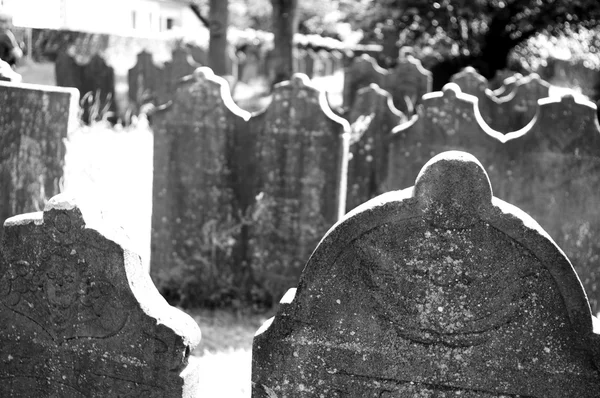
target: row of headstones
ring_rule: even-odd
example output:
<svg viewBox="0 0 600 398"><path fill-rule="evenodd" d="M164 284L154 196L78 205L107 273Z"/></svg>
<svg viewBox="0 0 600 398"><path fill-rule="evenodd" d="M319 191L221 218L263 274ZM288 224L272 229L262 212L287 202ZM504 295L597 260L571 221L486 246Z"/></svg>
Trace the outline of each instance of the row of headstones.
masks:
<svg viewBox="0 0 600 398"><path fill-rule="evenodd" d="M420 171L413 187L380 195L346 215L325 234L308 261L296 286L282 298L276 317L267 320L254 337L252 352L252 397L452 397L597 397L600 390L600 323L592 316L583 288L567 257L529 215L492 195L492 188L483 166L470 154L446 151L430 160ZM166 303L143 270L139 256L129 250L123 237L80 208L70 199L61 194L48 202L43 212L15 216L5 221L0 259L0 395L8 397L34 396L39 397L198 397L202 377L194 357L190 355L200 340L200 329L191 317Z"/></svg>
<svg viewBox="0 0 600 398"><path fill-rule="evenodd" d="M506 135L490 129L482 120L475 97L461 93L456 85L447 86L444 92L426 94L411 121L391 104L391 95L375 86L363 88L349 116L351 131L344 120L332 115L322 95L299 77L275 89L273 101L265 111L252 116L236 107L221 79L215 79L208 69L202 69L179 88L163 124L155 130L155 155L152 270L155 280L164 293L191 291L202 285L218 297L229 296L247 297L247 291L268 292L271 300L299 274L305 256L340 213L386 191L407 186L411 177L426 160L441 149L459 149L475 153L487 167L502 196L510 199L542 220L544 226L569 254L582 278L594 310L600 310L600 276L595 268L600 252L595 236L600 230L595 203L600 200L600 181L596 176L600 151L598 123L594 104L577 102L571 96L558 100L544 99L528 129ZM194 270L195 278L184 278L190 286L182 288L175 277L187 269ZM336 201L323 193L338 190ZM226 290L230 280L235 280L236 291ZM551 199L532 194L534 188Z"/></svg>
<svg viewBox="0 0 600 398"><path fill-rule="evenodd" d="M451 82L457 83L463 92L474 95L479 99L479 110L483 119L491 128L506 133L519 130L527 125L532 119L536 112L537 106L537 100L548 97L550 84L540 79L538 75L534 74L524 77L519 74L511 76L505 75L502 86L493 90L489 81L478 73L474 68L468 67L451 78ZM344 108L348 109L352 107L359 89L373 83L377 84L391 93L396 107L406 113L411 114L416 110L416 104L420 103L422 95L431 91L432 76L430 72L423 68L420 62L409 55L405 57L400 58L396 67L390 70L382 69L373 58L367 55L363 55L352 62L345 72L344 97Z"/></svg>

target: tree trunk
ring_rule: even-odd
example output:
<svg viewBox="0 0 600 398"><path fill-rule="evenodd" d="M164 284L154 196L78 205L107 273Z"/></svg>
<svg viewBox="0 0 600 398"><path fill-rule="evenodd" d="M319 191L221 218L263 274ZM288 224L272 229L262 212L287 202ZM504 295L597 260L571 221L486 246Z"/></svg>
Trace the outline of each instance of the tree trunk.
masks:
<svg viewBox="0 0 600 398"><path fill-rule="evenodd" d="M293 38L297 28L296 12L298 0L271 0L273 11L272 15L274 39L273 61L274 79L273 84L290 79L293 73Z"/></svg>
<svg viewBox="0 0 600 398"><path fill-rule="evenodd" d="M228 0L210 0L210 11L209 18L210 22L209 55L209 65L215 74L221 76L231 74L228 69L227 50L228 46L227 37L227 31L229 15L228 10Z"/></svg>

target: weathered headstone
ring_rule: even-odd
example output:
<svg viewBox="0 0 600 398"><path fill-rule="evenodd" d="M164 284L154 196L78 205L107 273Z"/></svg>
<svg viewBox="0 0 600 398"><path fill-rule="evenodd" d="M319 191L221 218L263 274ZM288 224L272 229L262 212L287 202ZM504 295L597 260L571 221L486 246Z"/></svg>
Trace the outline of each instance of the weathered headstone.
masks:
<svg viewBox="0 0 600 398"><path fill-rule="evenodd" d="M404 58L399 59L397 65L388 73L384 75L383 80L380 84L380 86L391 93L396 107L403 112L407 114L413 114L416 104L420 103L422 96L432 90L432 73L424 68L419 60L411 56L407 56Z"/></svg>
<svg viewBox="0 0 600 398"><path fill-rule="evenodd" d="M372 84L359 90L354 103L348 114L348 120L353 126L350 147L350 158L348 164L347 202L346 209L350 210L370 199L382 193L382 185L386 178L388 165L389 138L394 127L408 120L406 116L395 107L390 93L380 88L376 84Z"/></svg>
<svg viewBox="0 0 600 398"><path fill-rule="evenodd" d="M308 255L313 251L322 236L338 219L344 212L346 182L345 175L347 160L349 126L345 120L334 115L328 107L324 93L311 86L306 75L295 74L290 81L276 85L273 91L273 100L267 109L261 114L253 116L250 120L252 136L256 138L259 168L256 174L258 179L257 198L252 217L249 246L251 253L251 262L255 280L260 281L262 288L269 296L265 300L275 300L291 286L295 285Z"/></svg>
<svg viewBox="0 0 600 398"><path fill-rule="evenodd" d="M493 183L498 186L498 196L514 203L537 219L542 226L565 252L572 262L582 282L594 313L600 312L600 244L598 237L600 233L600 130L596 116L596 108L592 102L578 101L568 96L561 99L540 99L539 112L534 126L523 135L508 141L503 149L506 165L490 174Z"/></svg>
<svg viewBox="0 0 600 398"><path fill-rule="evenodd" d="M450 83L443 87L443 92L435 92L424 95L416 117L409 122L394 129L390 141L387 181L384 186L384 191L405 188L412 184L414 177L428 160L438 153L449 150L463 150L468 151L477 157L487 169L497 167L500 160L495 155L499 140L503 139L500 134L485 127L476 111L478 99L471 95L462 93L459 87L454 83Z"/></svg>
<svg viewBox="0 0 600 398"><path fill-rule="evenodd" d="M209 68L201 67L178 85L170 107L155 115L153 202L151 258L151 275L162 293L171 299L198 305L213 305L234 295L232 291L241 286L244 269L234 270L242 225L241 189L246 189L247 181L241 176L238 168L251 167L238 158L252 156L252 142L243 136L244 128L239 126L251 115L236 106L231 98L226 80L214 75Z"/></svg>
<svg viewBox="0 0 600 398"><path fill-rule="evenodd" d="M0 82L0 224L8 217L22 213L42 210L47 200L59 193L61 180L64 173L64 160L66 149L64 143L68 133L77 126L77 116L79 111L77 90L68 88Z"/></svg>
<svg viewBox="0 0 600 398"><path fill-rule="evenodd" d="M5 223L5 233L0 261L0 376L0 395L4 397L197 397L199 372L196 365L188 364L190 352L200 340L200 331L193 319L177 309L169 306L156 289L143 269L139 256L129 251L112 231L104 232L102 224L96 224L72 202L59 195L48 202L43 213L32 213L10 218Z"/></svg>
<svg viewBox="0 0 600 398"><path fill-rule="evenodd" d="M451 397L597 397L600 390L600 337L594 332L589 306L578 278L567 258L533 219L517 208L492 196L491 186L483 168L471 155L453 152L434 157L420 172L414 187L381 195L352 212L327 233L307 263L297 288L286 293L276 316L265 323L255 336L253 344L253 397Z"/></svg>
<svg viewBox="0 0 600 398"><path fill-rule="evenodd" d="M363 54L359 57L353 59L349 66L345 67L344 74L343 101L344 108L349 109L352 107L357 93L359 89L366 87L373 83L380 85L380 87L384 87L383 82L384 77L387 73L386 70L378 66L376 61L368 55Z"/></svg>
<svg viewBox="0 0 600 398"><path fill-rule="evenodd" d="M165 98L165 93L160 90L165 90L166 86L164 69L156 65L153 60L152 54L144 51L137 55L137 62L135 66L129 70L128 74L129 96L130 100L138 108L144 104L149 103L153 103L156 105L163 105L158 103L160 98Z"/></svg>

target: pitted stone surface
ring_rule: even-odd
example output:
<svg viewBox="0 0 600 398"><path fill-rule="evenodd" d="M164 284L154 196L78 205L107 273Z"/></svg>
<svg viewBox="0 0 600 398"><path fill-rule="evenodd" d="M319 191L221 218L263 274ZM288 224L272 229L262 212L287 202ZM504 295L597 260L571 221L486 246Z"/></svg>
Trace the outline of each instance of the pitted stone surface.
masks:
<svg viewBox="0 0 600 398"><path fill-rule="evenodd" d="M99 397L116 396L139 397L195 397L199 375L194 366L188 365L189 353L200 340L200 330L192 318L167 304L158 292L143 269L139 256L127 250L121 241L108 239L101 232L104 228L100 225L93 225L73 202L61 196L52 199L44 211L7 219L0 263L0 394L4 397Z"/></svg>
<svg viewBox="0 0 600 398"><path fill-rule="evenodd" d="M480 163L469 154L450 152L435 157L423 168L414 187L381 195L350 213L325 236L307 264L296 291L290 293L276 315L256 334L253 345L253 397L343 397L571 397L596 397L600 388L599 338L592 330L592 319L583 289L567 258L533 219L518 209L494 197L486 174Z"/></svg>

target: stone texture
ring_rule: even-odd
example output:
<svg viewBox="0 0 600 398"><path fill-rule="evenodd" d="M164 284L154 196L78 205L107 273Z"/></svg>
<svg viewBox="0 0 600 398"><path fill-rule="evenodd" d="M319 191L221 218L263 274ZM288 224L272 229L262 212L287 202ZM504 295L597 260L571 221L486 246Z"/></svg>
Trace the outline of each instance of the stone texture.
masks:
<svg viewBox="0 0 600 398"><path fill-rule="evenodd" d="M256 138L258 155L257 186L257 198L253 211L249 247L254 278L262 284L262 289L268 296L263 301L277 300L289 287L294 286L308 256L314 249L322 236L338 219L344 211L345 197L345 167L347 163L348 139L347 134L349 127L346 121L334 115L328 107L324 93L311 86L306 75L295 74L290 81L276 85L273 91L273 101L262 114L254 115L250 121L251 135Z"/></svg>
<svg viewBox="0 0 600 398"><path fill-rule="evenodd" d="M59 193L60 182L63 177L64 158L66 149L63 141L77 125L77 115L79 111L77 90L57 87L0 82L0 165L0 222L4 222L6 218L22 213L42 210L47 200Z"/></svg>
<svg viewBox="0 0 600 398"><path fill-rule="evenodd" d="M350 147L351 156L348 165L347 202L346 208L350 210L370 199L382 193L382 186L387 176L389 145L389 137L394 127L407 121L407 117L395 107L390 93L380 88L376 84L372 84L359 90L354 103L347 116L349 122L353 125Z"/></svg>
<svg viewBox="0 0 600 398"><path fill-rule="evenodd" d="M177 47L172 53L172 57L171 61L165 63L165 71L166 87L159 92L165 92L165 99L159 98L159 103L165 103L173 97L178 86L178 82L181 78L192 74L201 65L196 63L188 50L180 47Z"/></svg>
<svg viewBox="0 0 600 398"><path fill-rule="evenodd" d="M394 100L394 103L397 108L406 114L413 114L417 104L421 102L421 97L426 93L431 92L433 78L431 72L425 69L419 60L410 55L399 59L397 64L389 73L385 75L381 84L382 88L390 92Z"/></svg>
<svg viewBox="0 0 600 398"><path fill-rule="evenodd" d="M368 55L364 54L359 57L354 59L344 70L343 104L345 109L350 109L353 105L357 93L359 89L366 87L373 83L377 84L384 88L384 77L387 73L386 70L378 66L374 58Z"/></svg>
<svg viewBox="0 0 600 398"><path fill-rule="evenodd" d="M129 98L138 110L143 105L147 103L152 103L159 106L159 98L165 98L165 91L167 85L164 68L158 67L153 60L152 54L144 51L137 55L137 62L135 66L128 71Z"/></svg>
<svg viewBox="0 0 600 398"><path fill-rule="evenodd" d="M200 340L200 330L192 318L167 304L152 284L137 255L128 250L116 231L108 230L63 196L56 196L46 206L44 212L26 214L8 219L5 224L5 234L0 262L0 358L0 395L6 397L196 397L199 371L188 362L190 352Z"/></svg>
<svg viewBox="0 0 600 398"><path fill-rule="evenodd" d="M246 180L238 178L240 170L252 163L237 162L234 166L233 161L242 156L237 152L239 147L252 154L251 142L237 142L244 130L240 125L251 115L235 106L230 96L227 81L214 75L209 68L202 67L178 84L171 106L166 110L155 115L156 127L154 131L154 162L151 269L153 279L165 296L176 301L207 305L223 302L242 284L236 277L245 273L233 270L242 227L240 190L246 189Z"/></svg>
<svg viewBox="0 0 600 398"><path fill-rule="evenodd" d="M493 197L489 181L480 163L468 154L453 152L434 157L420 172L414 187L381 195L350 213L327 233L306 265L297 288L285 295L277 314L258 331L253 341L253 397L497 397L597 397L600 390L600 337L593 332L592 317L581 285L567 258L533 219L519 209Z"/></svg>

